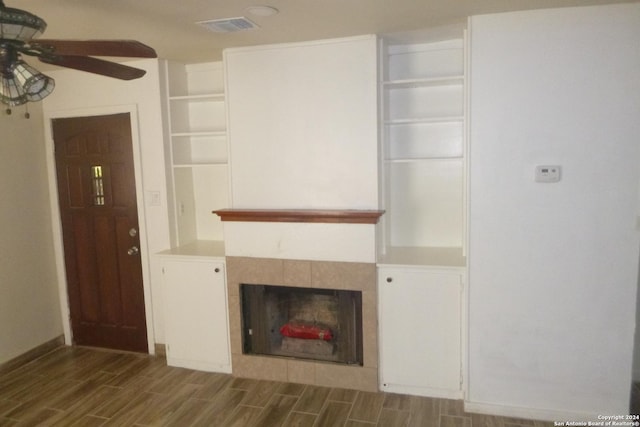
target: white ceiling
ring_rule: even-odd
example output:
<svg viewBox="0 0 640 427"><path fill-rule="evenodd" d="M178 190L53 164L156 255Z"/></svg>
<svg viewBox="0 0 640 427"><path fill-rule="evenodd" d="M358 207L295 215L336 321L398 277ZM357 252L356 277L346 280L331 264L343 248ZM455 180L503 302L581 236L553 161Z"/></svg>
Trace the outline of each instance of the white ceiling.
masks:
<svg viewBox="0 0 640 427"><path fill-rule="evenodd" d="M159 57L190 63L204 62L220 59L223 48L252 45L320 39L372 33L381 34L407 31L465 22L470 15L507 11L626 2L601 0L255 0L5 0L6 6L26 10L43 18L49 25L42 38L81 39L136 39L156 49ZM225 34L211 32L194 23L198 21L245 16L259 25L260 29ZM269 17L252 16L245 11L248 6L267 4L280 10L280 14Z"/></svg>

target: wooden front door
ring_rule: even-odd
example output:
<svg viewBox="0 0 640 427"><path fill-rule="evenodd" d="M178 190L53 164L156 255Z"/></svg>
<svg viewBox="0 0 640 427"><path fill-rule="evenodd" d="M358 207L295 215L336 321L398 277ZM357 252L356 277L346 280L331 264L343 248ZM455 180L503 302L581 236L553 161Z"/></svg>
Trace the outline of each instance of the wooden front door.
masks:
<svg viewBox="0 0 640 427"><path fill-rule="evenodd" d="M148 352L142 274L130 118L128 113L113 115L54 119L52 123L61 215L71 322L75 344L142 352Z"/></svg>

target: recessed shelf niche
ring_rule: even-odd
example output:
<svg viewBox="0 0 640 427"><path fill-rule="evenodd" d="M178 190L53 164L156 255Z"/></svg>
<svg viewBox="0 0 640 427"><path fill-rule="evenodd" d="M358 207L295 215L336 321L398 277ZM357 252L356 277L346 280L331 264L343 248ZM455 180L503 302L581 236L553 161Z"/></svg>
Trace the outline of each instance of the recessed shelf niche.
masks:
<svg viewBox="0 0 640 427"><path fill-rule="evenodd" d="M386 213L381 222L382 233L379 264L408 265L437 265L464 266L465 204L466 167L465 152L465 102L466 94L464 34L462 28L458 33L445 39L404 40L400 37L383 38L381 44L381 74L380 91L382 111L381 135L382 139L381 186L383 205Z"/></svg>
<svg viewBox="0 0 640 427"><path fill-rule="evenodd" d="M222 241L222 223L211 215L211 211L228 207L228 145L226 127L226 111L224 87L224 75L222 63L218 62L199 64L183 64L172 62L165 62L167 121L169 140L168 144L170 187L171 194L169 211L172 224L171 238L173 248L198 241Z"/></svg>

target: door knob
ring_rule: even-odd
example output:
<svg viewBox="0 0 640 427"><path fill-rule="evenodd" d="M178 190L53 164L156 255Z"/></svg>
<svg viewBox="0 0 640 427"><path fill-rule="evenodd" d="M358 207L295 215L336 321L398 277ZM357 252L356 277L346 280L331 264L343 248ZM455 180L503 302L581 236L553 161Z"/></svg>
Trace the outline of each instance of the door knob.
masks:
<svg viewBox="0 0 640 427"><path fill-rule="evenodd" d="M139 254L139 248L136 246L132 246L132 247L128 249L127 254L131 256Z"/></svg>
<svg viewBox="0 0 640 427"><path fill-rule="evenodd" d="M135 237L137 234L137 229L134 227L130 229L128 233L131 237Z"/></svg>

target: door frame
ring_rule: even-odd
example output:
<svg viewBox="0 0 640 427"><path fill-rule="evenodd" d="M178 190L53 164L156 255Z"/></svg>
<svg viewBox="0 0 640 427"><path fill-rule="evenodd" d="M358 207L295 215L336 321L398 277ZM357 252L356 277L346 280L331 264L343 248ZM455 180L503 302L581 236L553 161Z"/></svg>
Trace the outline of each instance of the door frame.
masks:
<svg viewBox="0 0 640 427"><path fill-rule="evenodd" d="M147 327L148 354L155 354L155 338L153 318L153 308L151 295L150 264L149 246L147 240L146 213L145 209L142 171L140 138L137 105L133 104L125 105L80 108L76 109L48 111L44 111L44 133L46 148L46 158L50 198L53 239L59 298L64 336L66 346L73 344L73 333L71 325L64 252L62 227L58 194L52 123L52 119L78 117L110 115L124 113L128 113L130 118L134 171L140 240L142 270L145 312Z"/></svg>

